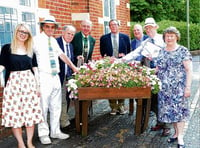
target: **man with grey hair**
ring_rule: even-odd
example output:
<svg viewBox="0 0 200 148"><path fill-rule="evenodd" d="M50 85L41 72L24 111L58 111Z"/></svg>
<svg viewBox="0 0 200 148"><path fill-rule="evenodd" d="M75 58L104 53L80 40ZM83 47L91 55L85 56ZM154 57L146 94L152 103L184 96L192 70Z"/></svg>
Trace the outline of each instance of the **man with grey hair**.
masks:
<svg viewBox="0 0 200 148"><path fill-rule="evenodd" d="M138 56L142 54L144 57L141 63L151 68L155 68L156 67L155 62L156 57L157 57L159 52L165 45L162 35L157 33L157 29L159 28L158 24L155 22L154 18L149 17L151 18L146 18L145 21L144 30L145 28L146 33L149 37L149 38L143 41L140 46L133 51L126 55L127 56L122 57L122 61L129 62L136 59ZM168 124L165 124L158 121L158 103L157 94L152 94L151 99L151 111L153 111L156 115L157 119L157 123L156 126L152 127L151 130L154 131L163 130L162 135L163 136L168 136L170 133L170 128ZM145 115L146 111L146 108L143 108L143 112ZM144 104L145 106L145 102L143 102Z"/></svg>
<svg viewBox="0 0 200 148"><path fill-rule="evenodd" d="M142 42L148 38L148 36L143 33L143 30L142 25L138 24L135 24L133 28L133 32L134 38L131 42L131 48L132 52L134 50L141 45ZM139 61L141 61L143 57L144 56L140 55L134 60Z"/></svg>
<svg viewBox="0 0 200 148"><path fill-rule="evenodd" d="M92 59L92 55L94 48L96 40L89 34L91 34L92 26L92 22L89 20L83 20L80 25L81 31L76 33L72 42L74 49L74 63L79 66L83 63L87 63L88 61Z"/></svg>
<svg viewBox="0 0 200 148"><path fill-rule="evenodd" d="M59 75L62 87L62 90L67 102L63 102L62 104L61 119L60 118L61 124L61 128L64 128L70 125L69 117L67 113L67 110L68 112L70 102L69 93L66 89L65 85L63 87L63 83L64 84L66 84L67 80L72 76L72 69L67 65L60 59L59 60L60 67L60 71ZM60 47L68 58L73 62L74 61L73 46L71 43L71 42L73 39L76 32L76 28L74 26L70 25L65 25L63 28L62 34L63 35L57 38L56 39ZM65 105L66 103L67 105L67 106Z"/></svg>

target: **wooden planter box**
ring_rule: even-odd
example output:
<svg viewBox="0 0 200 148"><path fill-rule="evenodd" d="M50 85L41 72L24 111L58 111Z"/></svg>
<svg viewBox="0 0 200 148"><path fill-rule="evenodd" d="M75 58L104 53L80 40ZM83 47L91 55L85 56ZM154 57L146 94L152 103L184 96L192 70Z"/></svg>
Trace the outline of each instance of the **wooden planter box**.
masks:
<svg viewBox="0 0 200 148"><path fill-rule="evenodd" d="M98 88L89 87L85 87L83 88L79 88L78 91L78 100L75 100L75 104L76 124L76 128L78 132L82 131L82 136L87 136L88 130L88 111L89 105L91 100L102 99L130 99L131 104L129 109L133 111L133 100L134 98L138 100L137 103L136 117L135 128L135 134L137 135L142 133L146 128L148 124L148 122L150 107L151 88L149 87L143 87L123 88L104 88L96 87ZM145 120L142 120L143 113L142 112L143 108L142 104L143 99L147 100L147 105L146 109Z"/></svg>
<svg viewBox="0 0 200 148"><path fill-rule="evenodd" d="M117 99L134 98L149 98L151 94L151 88L149 87L142 87L124 88L102 88L98 87L96 88L90 87L86 87L84 88L79 88L78 91L78 96L79 100L85 100L102 99Z"/></svg>

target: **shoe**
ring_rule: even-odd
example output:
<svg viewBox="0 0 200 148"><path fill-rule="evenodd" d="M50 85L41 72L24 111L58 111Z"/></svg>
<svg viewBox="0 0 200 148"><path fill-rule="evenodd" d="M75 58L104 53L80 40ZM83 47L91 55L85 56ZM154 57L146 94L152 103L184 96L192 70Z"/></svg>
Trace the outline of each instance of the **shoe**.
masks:
<svg viewBox="0 0 200 148"><path fill-rule="evenodd" d="M68 119L66 122L61 124L61 128L64 128L70 125L70 121Z"/></svg>
<svg viewBox="0 0 200 148"><path fill-rule="evenodd" d="M172 143L178 140L178 138L176 137L174 138L172 137L167 140L168 143Z"/></svg>
<svg viewBox="0 0 200 148"><path fill-rule="evenodd" d="M178 148L185 148L185 145L178 144L177 147Z"/></svg>
<svg viewBox="0 0 200 148"><path fill-rule="evenodd" d="M44 144L51 144L51 140L50 140L49 136L43 136L39 137L41 143Z"/></svg>
<svg viewBox="0 0 200 148"><path fill-rule="evenodd" d="M165 137L170 135L170 128L163 128L162 136L164 136Z"/></svg>
<svg viewBox="0 0 200 148"><path fill-rule="evenodd" d="M110 115L116 115L117 114L117 110L116 109L112 109L112 112L111 110Z"/></svg>
<svg viewBox="0 0 200 148"><path fill-rule="evenodd" d="M127 112L127 110L125 110L124 106L120 106L122 107L119 107L119 114L122 115L126 114Z"/></svg>
<svg viewBox="0 0 200 148"><path fill-rule="evenodd" d="M62 133L58 133L60 134L51 135L51 138L62 139L67 139L71 136L70 135Z"/></svg>
<svg viewBox="0 0 200 148"><path fill-rule="evenodd" d="M158 131L164 128L163 127L162 125L157 125L153 127L151 127L151 131Z"/></svg>

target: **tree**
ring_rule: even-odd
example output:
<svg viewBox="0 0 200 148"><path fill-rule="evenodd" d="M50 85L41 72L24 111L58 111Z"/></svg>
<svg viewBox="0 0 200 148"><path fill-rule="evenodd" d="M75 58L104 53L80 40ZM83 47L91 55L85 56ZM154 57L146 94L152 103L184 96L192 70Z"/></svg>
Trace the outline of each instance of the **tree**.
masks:
<svg viewBox="0 0 200 148"><path fill-rule="evenodd" d="M150 17L154 17L156 21L167 20L182 21L186 21L186 1L188 0L130 0L131 21L139 22L143 22L145 18ZM199 14L200 14L199 10L200 4L199 0L190 0L190 22L195 23L199 23Z"/></svg>

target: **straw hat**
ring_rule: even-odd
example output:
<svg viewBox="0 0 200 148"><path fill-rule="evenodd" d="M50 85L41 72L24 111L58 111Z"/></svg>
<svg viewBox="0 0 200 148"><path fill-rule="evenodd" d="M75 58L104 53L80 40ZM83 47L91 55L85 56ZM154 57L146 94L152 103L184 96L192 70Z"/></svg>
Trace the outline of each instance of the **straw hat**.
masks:
<svg viewBox="0 0 200 148"><path fill-rule="evenodd" d="M153 18L147 18L145 19L145 23L144 27L149 26L153 26L153 27L157 26L158 28L158 26Z"/></svg>
<svg viewBox="0 0 200 148"><path fill-rule="evenodd" d="M38 23L39 25L47 23L51 23L56 25L57 28L59 25L58 21L57 23L54 16L50 15L47 16L45 16L43 20Z"/></svg>

